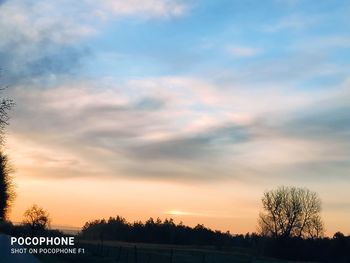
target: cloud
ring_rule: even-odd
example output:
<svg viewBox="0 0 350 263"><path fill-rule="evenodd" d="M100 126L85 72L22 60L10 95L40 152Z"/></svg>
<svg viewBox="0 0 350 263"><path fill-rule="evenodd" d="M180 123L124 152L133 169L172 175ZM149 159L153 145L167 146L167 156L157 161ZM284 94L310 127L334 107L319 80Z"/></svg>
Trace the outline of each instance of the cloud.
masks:
<svg viewBox="0 0 350 263"><path fill-rule="evenodd" d="M334 140L338 139L342 140L347 138L350 139L350 132L349 134L350 126L350 105L340 105L332 105L332 107L326 106L326 108L313 111L306 113L302 116L293 119L288 122L280 125L284 127L285 131L292 135L307 137L311 140L316 138L323 139L321 138ZM323 105L327 105L326 103Z"/></svg>
<svg viewBox="0 0 350 263"><path fill-rule="evenodd" d="M84 176L84 170L87 176L105 176L165 180L223 180L228 178L238 180L276 180L302 174L309 177L336 171L342 175L348 168L349 145L348 122L348 90L345 83L342 91L330 91L317 98L312 92L293 92L293 97L283 90L246 88L231 86L224 89L213 84L192 78L168 77L131 80L117 85L109 80L105 83L88 81L68 81L59 87L49 88L31 87L30 93L20 86L13 90L12 96L18 103L12 119L9 136L9 146L12 150L11 155L21 171L28 170L30 166L25 162L32 158L35 163L41 162L37 175L44 178ZM63 169L61 164L67 162L72 163L72 169ZM31 157L26 153L37 153Z"/></svg>
<svg viewBox="0 0 350 263"><path fill-rule="evenodd" d="M307 105L301 107L294 110L292 114L277 117L270 123L272 128L290 137L300 137L308 140L309 141L318 141L329 140L334 142L347 142L350 137L349 129L350 131L350 103L349 105L350 97L349 81L345 80L337 89L329 90ZM318 95L322 94L320 91Z"/></svg>
<svg viewBox="0 0 350 263"><path fill-rule="evenodd" d="M150 97L149 98L145 97L136 103L135 107L138 109L143 110L155 110L159 109L163 107L165 103L166 102L159 99L157 99Z"/></svg>
<svg viewBox="0 0 350 263"><path fill-rule="evenodd" d="M320 37L314 37L316 36L300 39L291 47L297 50L301 50L306 49L315 51L318 50L331 52L336 51L340 49L345 49L350 48L350 39L348 36L344 35L334 35L330 34L332 35L328 35Z"/></svg>
<svg viewBox="0 0 350 263"><path fill-rule="evenodd" d="M323 53L310 54L300 53L281 58L252 62L234 72L227 70L228 78L217 81L198 76L194 77L173 76L134 78L122 82L114 78L80 80L79 76L69 77L84 61L90 54L85 42L99 33L105 22L130 17L138 19L168 19L186 14L189 4L182 1L147 0L143 1L82 1L73 3L65 0L51 1L4 1L0 7L0 33L6 37L0 39L0 67L4 67L7 80L13 84L12 97L18 102L10 126L9 143L13 157L20 171L31 171L30 176L54 177L97 176L109 176L133 178L154 178L168 180L207 180L220 179L259 180L266 179L261 175L270 174L266 180L273 180L281 174L291 174L287 171L306 171L312 174L328 170L311 167L322 167L322 162L333 170L347 171L346 159L348 143L349 106L346 93L340 95L333 91L317 91L297 89L292 85L315 77L346 73L343 68L328 62ZM234 57L249 58L258 56L264 51L253 46L230 45L226 51ZM287 28L302 28L295 16L287 18L269 31L274 32ZM342 39L327 45L344 45Z"/></svg>
<svg viewBox="0 0 350 263"><path fill-rule="evenodd" d="M19 170L27 169L26 159L21 152L37 152L34 162L45 161L40 174L45 177L46 173L59 178L58 172L65 170L52 167L52 162L46 161L48 156L56 160L71 160L83 170L95 165L96 176L102 175L150 178L187 179L203 177L210 178L202 164L203 158L217 159L217 154L221 151L220 146L235 144L245 140L247 135L243 128L232 124L224 124L226 118L196 123L196 116L204 115L193 106L216 104L219 98L210 98L204 93L200 95L198 85L203 85L203 92L206 88L209 95L212 91L209 85L196 80L171 78L167 79L159 78L133 81L108 89L99 89L100 83L82 82L66 83L59 87L49 89L45 88L32 87L29 94L23 86L11 90L17 105L12 118L9 145ZM36 150L44 146L49 149L55 149L55 154ZM196 162L193 167L181 167L181 162ZM31 141L33 145L24 144L23 148L18 147L23 139ZM65 171L65 176L77 176L71 171ZM144 87L143 92L135 93L133 89L140 90L140 85ZM186 98L186 90L189 95L193 89L193 97ZM51 168L56 170L50 174L45 171ZM84 172L78 172L78 176Z"/></svg>
<svg viewBox="0 0 350 263"><path fill-rule="evenodd" d="M314 50L311 52L306 48L301 47L298 49L289 50L287 54L283 56L269 58L262 60L254 60L250 63L234 70L228 69L221 74L223 84L226 83L239 83L239 85L253 85L262 89L272 87L280 87L277 89L284 89L289 92L298 87L308 91L315 80L318 87L327 86L331 88L337 85L347 77L347 73L344 67L334 61L322 50ZM317 80L324 79L333 78L335 83L318 83ZM316 92L313 92L315 96L323 96L324 90L320 89Z"/></svg>
<svg viewBox="0 0 350 263"><path fill-rule="evenodd" d="M84 15L78 14L72 15L69 11L73 12L75 5L72 5L71 9L63 10L61 4L64 5L66 1L29 1L31 0L19 1L15 0L13 1L6 1L0 8L0 34L5 37L0 38L0 55L1 59L0 66L4 70L5 81L12 85L41 76L51 77L59 74L71 72L77 68L82 58L87 55L86 50L75 45L83 38L87 37L95 33L93 28L85 23Z"/></svg>
<svg viewBox="0 0 350 263"><path fill-rule="evenodd" d="M179 1L157 0L138 1L134 0L122 1L93 1L87 0L72 2L67 0L49 1L37 0L15 0L2 2L0 6L0 55L0 67L4 71L7 83L13 84L31 80L37 77L45 76L49 80L63 74L68 74L77 71L84 59L91 53L85 41L99 34L107 21L115 18L138 17L142 19L174 17L183 15L188 6Z"/></svg>
<svg viewBox="0 0 350 263"><path fill-rule="evenodd" d="M230 45L226 47L227 53L234 57L254 57L257 55L261 53L261 49L257 48L250 47L244 46Z"/></svg>
<svg viewBox="0 0 350 263"><path fill-rule="evenodd" d="M270 33L274 33L279 32L285 30L290 30L297 31L304 30L316 25L321 21L323 17L318 15L310 15L306 16L302 14L291 14L293 15L282 17L279 21L275 21L273 24L265 25L262 28L264 32Z"/></svg>
<svg viewBox="0 0 350 263"><path fill-rule="evenodd" d="M101 9L104 14L110 12L115 15L138 15L146 17L167 17L183 15L187 10L187 5L183 2L185 1L171 0L118 0L100 0Z"/></svg>
<svg viewBox="0 0 350 263"><path fill-rule="evenodd" d="M294 7L294 6L299 4L299 3L303 1L300 0L274 0L277 4L286 5Z"/></svg>
<svg viewBox="0 0 350 263"><path fill-rule="evenodd" d="M129 154L142 160L148 159L153 160L179 160L183 159L192 160L206 158L220 158L220 154L225 154L225 148L236 144L243 143L249 140L249 130L243 126L236 126L232 125L230 126L225 126L207 130L201 133L192 135L185 137L177 137L156 142L148 142L134 146L129 149Z"/></svg>

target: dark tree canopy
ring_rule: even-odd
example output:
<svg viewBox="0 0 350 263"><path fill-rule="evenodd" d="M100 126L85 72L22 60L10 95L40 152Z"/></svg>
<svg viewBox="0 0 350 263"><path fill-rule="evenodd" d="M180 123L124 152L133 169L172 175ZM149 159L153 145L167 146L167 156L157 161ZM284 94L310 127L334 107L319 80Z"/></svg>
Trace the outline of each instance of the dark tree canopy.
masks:
<svg viewBox="0 0 350 263"><path fill-rule="evenodd" d="M258 222L260 233L265 236L278 237L292 237L313 238L317 238L323 235L324 227L320 216L321 208L321 201L317 194L305 188L287 187L279 187L277 189L265 192L262 199L263 211L260 213Z"/></svg>
<svg viewBox="0 0 350 263"><path fill-rule="evenodd" d="M8 218L7 217L11 204L14 199L15 195L13 187L12 179L10 175L11 171L11 169L9 165L7 156L2 153L2 151L0 151L0 221L4 221Z"/></svg>

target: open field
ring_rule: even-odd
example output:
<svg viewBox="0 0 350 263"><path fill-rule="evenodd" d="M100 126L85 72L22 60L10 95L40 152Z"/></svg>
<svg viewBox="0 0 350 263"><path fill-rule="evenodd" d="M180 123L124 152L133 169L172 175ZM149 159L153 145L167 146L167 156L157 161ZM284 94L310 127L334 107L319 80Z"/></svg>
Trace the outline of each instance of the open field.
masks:
<svg viewBox="0 0 350 263"><path fill-rule="evenodd" d="M123 242L107 241L103 243L96 241L80 241L79 246L85 248L85 255L70 255L48 256L39 256L43 262L57 263L82 262L93 263L97 262L110 263L232 263L266 263L270 262L275 263L283 263L292 262L252 256L249 251L240 248L229 250L218 250L213 247L185 246L161 245L155 244L129 243Z"/></svg>

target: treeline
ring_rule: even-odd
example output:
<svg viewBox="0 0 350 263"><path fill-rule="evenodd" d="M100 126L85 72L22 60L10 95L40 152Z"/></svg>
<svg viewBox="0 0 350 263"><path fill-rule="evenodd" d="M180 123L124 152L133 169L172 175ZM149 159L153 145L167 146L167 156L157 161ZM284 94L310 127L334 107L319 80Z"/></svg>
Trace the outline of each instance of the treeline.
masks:
<svg viewBox="0 0 350 263"><path fill-rule="evenodd" d="M181 223L177 224L171 219L160 220L159 218L155 220L151 218L145 222L137 221L133 223L129 223L122 217L118 216L116 217L111 217L107 220L104 219L87 222L84 226L79 236L80 238L104 241L109 240L132 242L185 245L189 245L210 246L216 249L230 250L233 251L240 248L247 253L253 255L271 257L290 260L326 262L350 262L350 236L346 236L339 232L335 234L332 238L311 238L305 239L296 237L288 238L278 238L268 237L256 234L237 235L233 235L228 232L215 231L199 224L194 227L185 226Z"/></svg>
<svg viewBox="0 0 350 263"><path fill-rule="evenodd" d="M127 222L125 218L119 216L115 217L111 217L107 220L96 220L85 224L81 232L80 237L87 239L110 240L117 240L131 242L140 242L151 243L170 244L193 245L231 245L233 237L230 233L226 233L219 231L214 231L199 224L197 226L193 227L186 226L181 223L177 224L174 223L173 219L166 219L163 221L158 218L155 221L152 217L144 223L139 221L132 223Z"/></svg>

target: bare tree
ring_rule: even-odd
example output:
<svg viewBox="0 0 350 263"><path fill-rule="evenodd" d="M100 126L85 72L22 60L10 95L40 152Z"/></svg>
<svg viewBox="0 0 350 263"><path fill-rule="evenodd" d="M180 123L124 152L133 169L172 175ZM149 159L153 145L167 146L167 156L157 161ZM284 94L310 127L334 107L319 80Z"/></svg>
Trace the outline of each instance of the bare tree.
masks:
<svg viewBox="0 0 350 263"><path fill-rule="evenodd" d="M0 99L0 142L3 143L3 135L5 127L9 124L9 112L15 105L14 101L12 99L1 96ZM0 86L0 93L4 91L7 87L4 87ZM1 69L0 68L0 78L2 74Z"/></svg>
<svg viewBox="0 0 350 263"><path fill-rule="evenodd" d="M321 208L321 201L316 193L305 188L287 187L279 187L277 189L265 192L262 199L263 211L260 213L258 223L261 234L266 236L279 237L291 237L316 238L322 236L324 227L320 216Z"/></svg>
<svg viewBox="0 0 350 263"><path fill-rule="evenodd" d="M50 224L50 220L49 215L44 209L34 204L34 205L25 211L24 216L23 224L26 225L30 226L32 233L33 234L38 231L47 229L48 228Z"/></svg>
<svg viewBox="0 0 350 263"><path fill-rule="evenodd" d="M0 125L1 137L2 137L4 129L9 123L8 124L9 118L9 111L13 108L15 104L13 100L12 99L4 98L0 100ZM4 90L2 89L4 88L0 88L0 91Z"/></svg>
<svg viewBox="0 0 350 263"><path fill-rule="evenodd" d="M2 148L4 140L4 130L6 125L8 125L9 117L8 113L13 106L14 106L14 102L10 99L2 98L4 99L0 99L0 222L6 220L7 215L9 211L10 206L14 199L15 195L11 176L10 175L12 170L11 170L7 156L3 152ZM0 92L4 89L0 88Z"/></svg>

